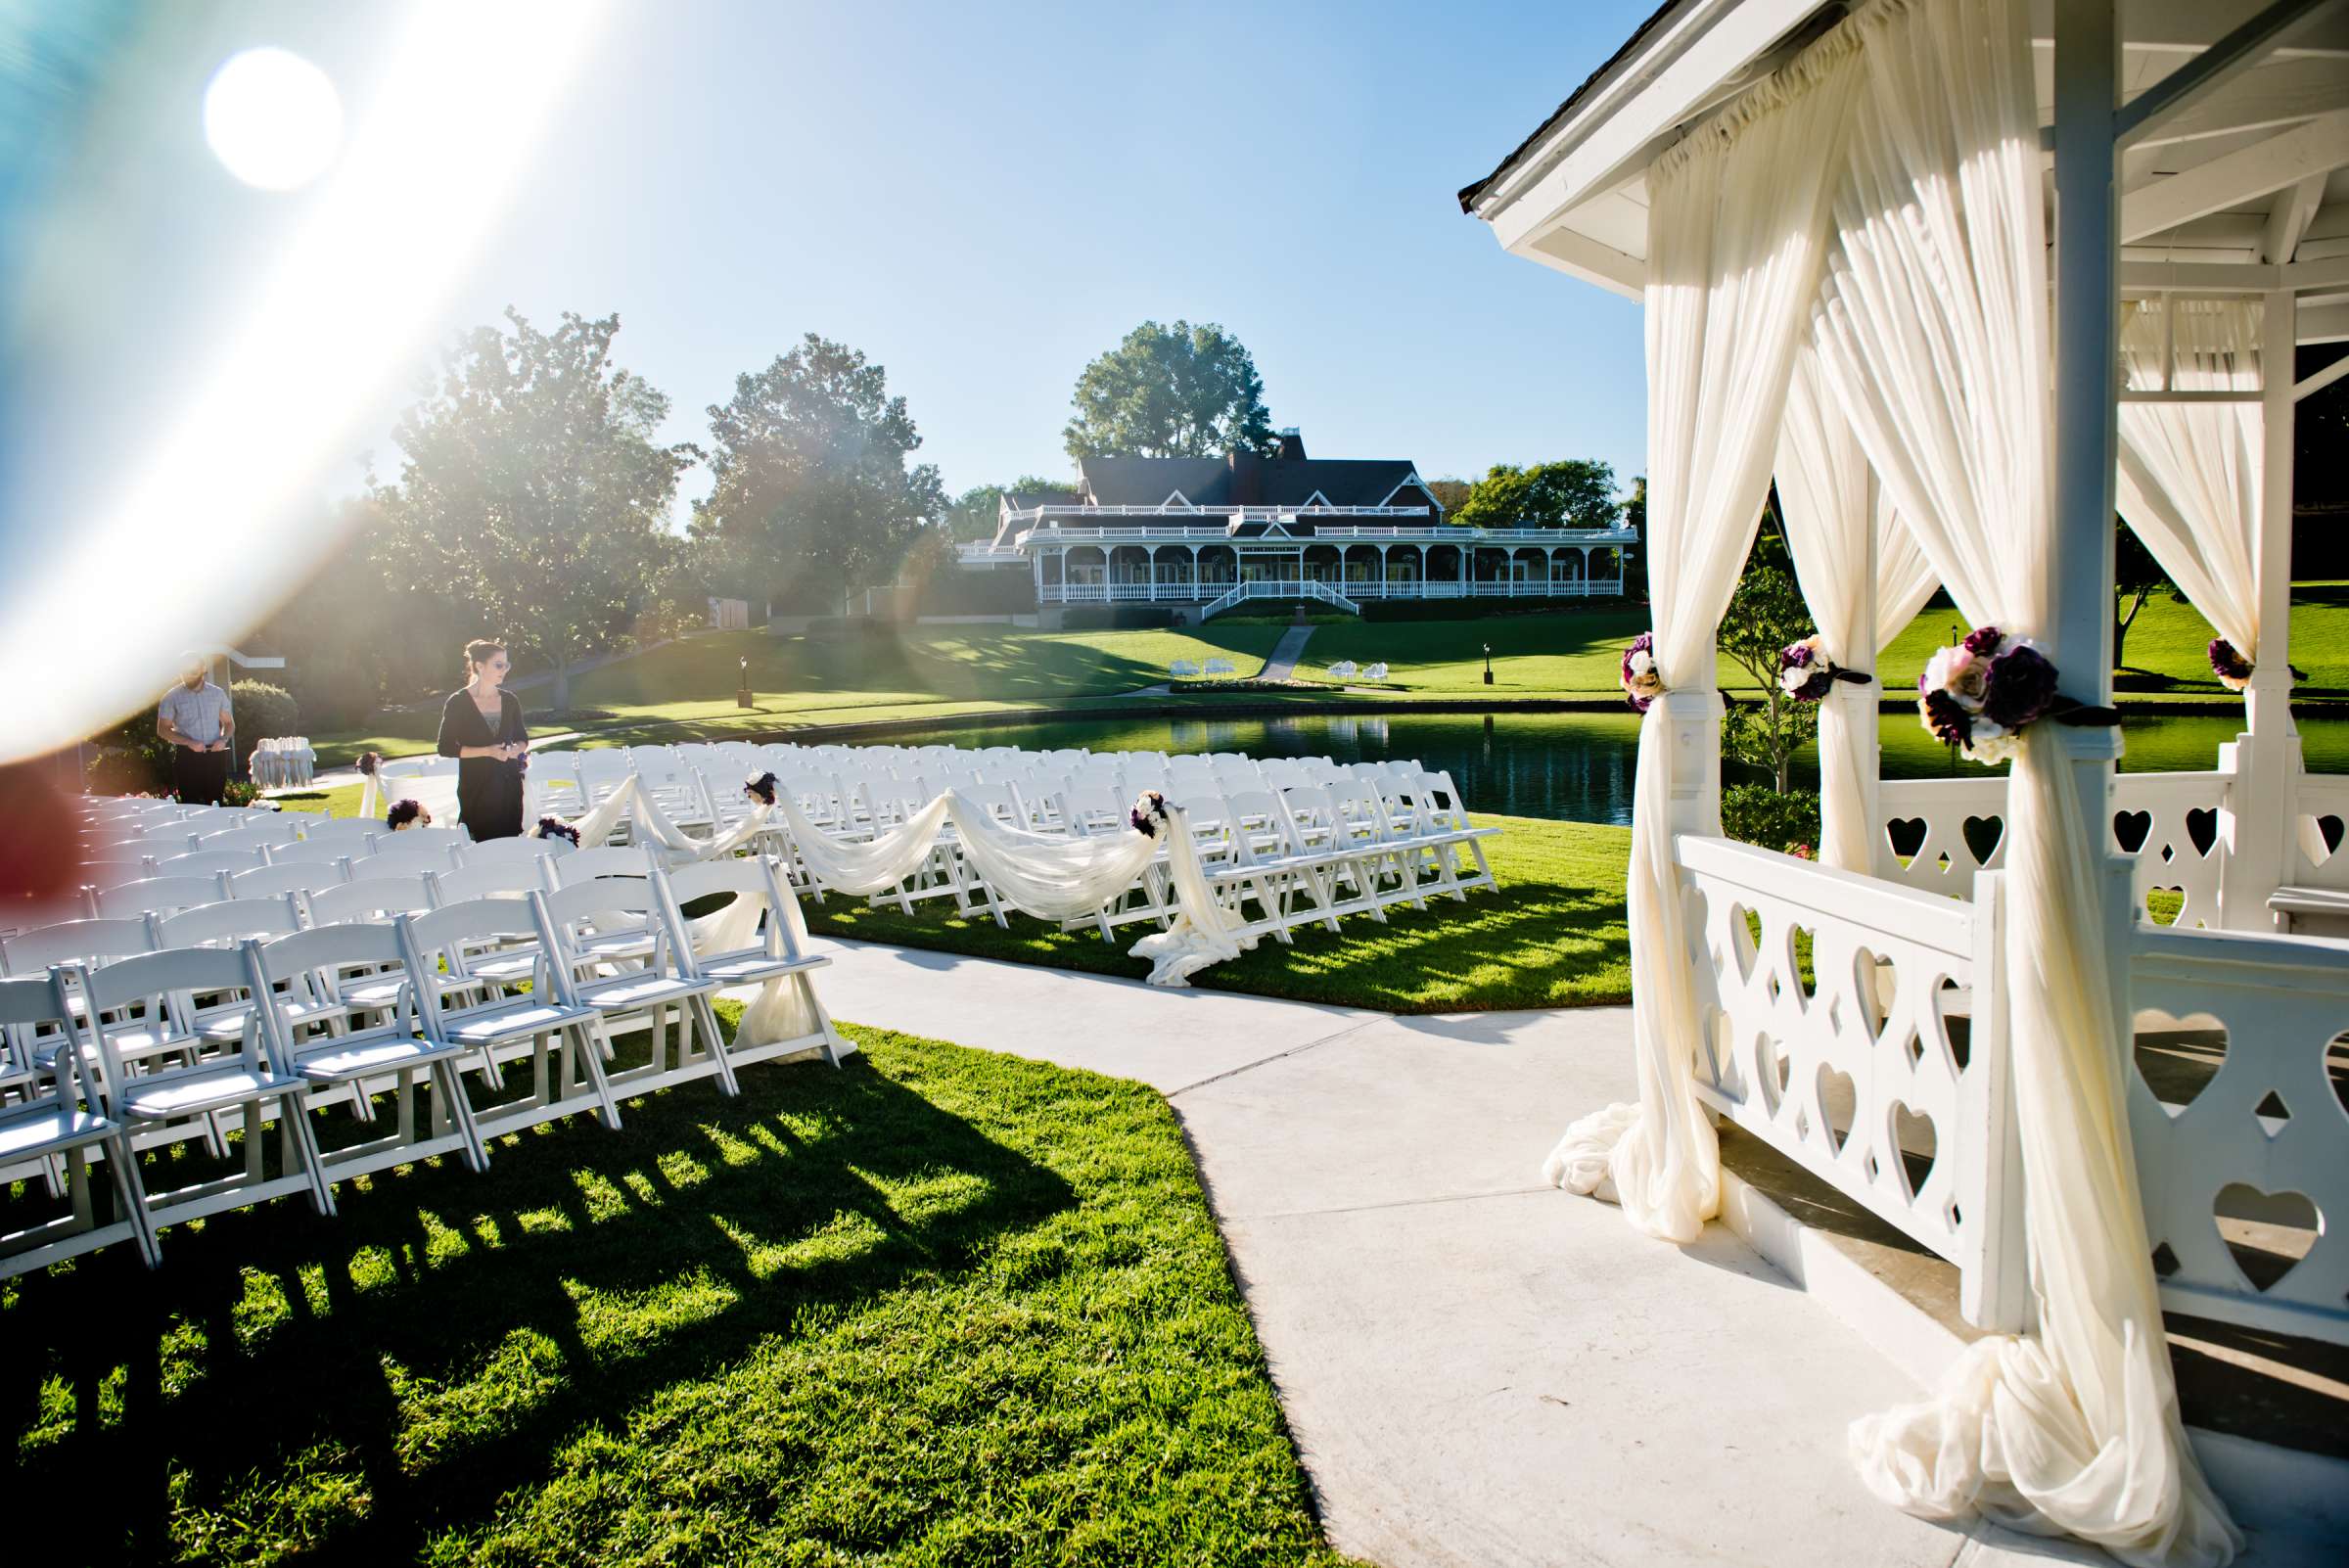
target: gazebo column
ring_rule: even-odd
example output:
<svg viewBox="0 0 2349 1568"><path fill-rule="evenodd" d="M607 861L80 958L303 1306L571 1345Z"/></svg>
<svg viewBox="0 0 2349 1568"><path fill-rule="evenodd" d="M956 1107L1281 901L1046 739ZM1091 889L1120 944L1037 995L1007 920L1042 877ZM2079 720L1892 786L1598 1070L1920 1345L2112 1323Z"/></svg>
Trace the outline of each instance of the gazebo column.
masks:
<svg viewBox="0 0 2349 1568"><path fill-rule="evenodd" d="M2263 295L2261 354L2263 483L2255 575L2259 612L2257 662L2245 695L2246 730L2231 747L2234 776L2228 819L2229 853L2221 874L2220 922L2225 929L2259 932L2279 930L2284 923L2268 908L2268 899L2293 875L2300 815L2295 795L2302 764L2300 741L2290 714L2290 566L2294 447L2295 299L2288 290Z"/></svg>
<svg viewBox="0 0 2349 1568"><path fill-rule="evenodd" d="M2051 623L2041 634L2068 696L2091 706L2111 705L2111 650L2119 359L2117 280L2118 225L2116 112L2119 103L2120 56L2114 0L2054 0L2053 131L2055 183L2052 368L2054 425L2051 515L2048 547L2034 566L2043 578L2041 602L2052 608ZM2111 783L2122 745L2118 728L2055 726L2099 867L2111 865ZM2126 876L2100 877L2108 932L2127 927L2125 912L2111 905L2131 897ZM2130 1018L2125 951L2107 954L2114 1016Z"/></svg>

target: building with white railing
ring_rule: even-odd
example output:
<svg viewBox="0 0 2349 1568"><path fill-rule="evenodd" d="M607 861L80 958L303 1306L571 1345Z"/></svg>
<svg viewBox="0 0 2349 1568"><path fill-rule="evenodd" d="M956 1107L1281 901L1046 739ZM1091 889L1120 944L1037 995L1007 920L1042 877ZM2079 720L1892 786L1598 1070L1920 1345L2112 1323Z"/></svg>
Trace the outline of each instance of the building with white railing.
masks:
<svg viewBox="0 0 2349 1568"><path fill-rule="evenodd" d="M2349 358L2299 366L2298 348L2349 339L2349 6L2292 0L1672 0L1461 202L1508 251L1644 305L1655 699L1641 739L1628 893L1641 1101L1575 1121L1549 1166L1561 1186L1615 1195L1640 1230L1684 1245L1726 1203L1715 1127L1732 1122L1958 1268L1963 1316L1989 1334L1955 1357L1925 1403L1855 1424L1850 1449L1874 1494L1934 1518L1993 1513L2091 1539L2132 1563L2221 1564L2241 1545L2225 1506L2258 1524L2253 1457L2183 1426L2163 1314L2233 1325L2287 1363L2349 1339L2349 781L2306 773L2290 709L2290 533L2295 404L2342 377ZM1717 629L1774 478L1805 597L1834 664L1861 674L1938 580L1972 623L2034 639L2079 711L2027 724L2009 774L1880 782L1874 685L1832 684L1821 715L1822 839L1818 862L1727 841L1720 816ZM2115 775L2129 727L2108 713L2116 510L2235 650L2243 727L2203 771Z"/></svg>
<svg viewBox="0 0 2349 1568"><path fill-rule="evenodd" d="M1622 594L1626 557L1638 535L1614 520L1595 528L1471 529L1454 526L1410 462L1308 459L1299 433L1288 430L1274 457L1082 459L1074 489L1003 496L995 538L958 549L965 569L1029 573L1038 605L1157 603L1194 607L1204 619L1253 599L1311 599L1356 614L1363 602L1392 599L1531 599Z"/></svg>

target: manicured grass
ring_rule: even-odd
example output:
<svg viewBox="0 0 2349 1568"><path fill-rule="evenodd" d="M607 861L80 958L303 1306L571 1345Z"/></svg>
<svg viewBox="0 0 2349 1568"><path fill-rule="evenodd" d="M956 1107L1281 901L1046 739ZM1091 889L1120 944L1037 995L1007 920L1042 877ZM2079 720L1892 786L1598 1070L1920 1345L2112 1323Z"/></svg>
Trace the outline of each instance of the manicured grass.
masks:
<svg viewBox="0 0 2349 1568"><path fill-rule="evenodd" d="M165 1231L165 1269L149 1277L123 1247L0 1287L12 1495L53 1510L78 1560L265 1562L955 1564L1331 1563L1259 1348L1173 1113L1142 1085L885 1033L857 1031L863 1053L840 1071L803 1063L751 1069L737 1101L697 1084L629 1103L618 1134L579 1118L500 1140L485 1176L445 1161L342 1188L340 1219L320 1222L298 1199Z"/></svg>
<svg viewBox="0 0 2349 1568"><path fill-rule="evenodd" d="M1624 890L1630 839L1628 828L1482 814L1473 820L1504 831L1486 848L1500 887L1470 894L1466 901L1433 900L1425 912L1393 907L1385 927L1361 915L1345 919L1336 935L1319 928L1295 933L1293 946L1267 940L1238 960L1205 970L1191 979L1200 988L1408 1013L1606 1004L1629 1000L1630 971ZM842 938L859 938L1137 979L1149 968L1126 952L1149 926L1122 927L1114 944L1014 914L1008 930L954 915L946 899L917 905L911 915L837 896L802 904L812 930Z"/></svg>

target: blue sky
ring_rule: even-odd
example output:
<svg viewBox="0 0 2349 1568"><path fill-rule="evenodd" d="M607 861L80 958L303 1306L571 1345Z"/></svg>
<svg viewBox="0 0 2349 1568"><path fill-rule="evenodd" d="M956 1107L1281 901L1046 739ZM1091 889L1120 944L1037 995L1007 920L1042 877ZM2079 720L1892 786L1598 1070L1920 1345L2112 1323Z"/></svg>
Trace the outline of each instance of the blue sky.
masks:
<svg viewBox="0 0 2349 1568"><path fill-rule="evenodd" d="M1221 322L1255 352L1275 425L1299 425L1317 456L1410 456L1430 478L1568 455L1607 459L1628 481L1643 454L1641 350L1636 306L1502 252L1454 198L1539 122L1645 15L1648 0L1574 0L1546 5L1347 6L828 5L622 0L526 184L440 314L443 331L491 318L508 302L545 323L564 309L622 315L621 358L672 397L671 439L705 435L704 407L809 330L849 343L886 365L951 488L1068 468L1059 438L1079 369L1143 318ZM137 134L83 138L137 162L110 213L143 212L139 238L104 249L169 259L120 294L118 332L188 345L207 283L259 266L299 212L298 200L243 191L203 154L197 105L204 77L237 46L277 42L318 59L363 112L366 73L389 12L282 4L160 11L121 4L107 69L143 71ZM352 443L394 469L388 414ZM325 482L347 488L358 469L347 456ZM125 396L167 399L171 377Z"/></svg>

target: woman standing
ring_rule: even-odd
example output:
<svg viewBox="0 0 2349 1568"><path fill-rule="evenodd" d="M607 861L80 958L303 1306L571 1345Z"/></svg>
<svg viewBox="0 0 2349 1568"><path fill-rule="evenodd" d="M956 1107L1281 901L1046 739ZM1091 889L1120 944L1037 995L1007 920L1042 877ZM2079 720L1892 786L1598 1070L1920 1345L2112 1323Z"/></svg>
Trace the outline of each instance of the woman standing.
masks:
<svg viewBox="0 0 2349 1568"><path fill-rule="evenodd" d="M524 810L523 775L529 747L521 701L501 685L511 665L504 645L491 639L478 639L465 645L467 684L452 694L445 705L438 733L438 754L459 760L458 792L460 822L476 843L521 835Z"/></svg>

